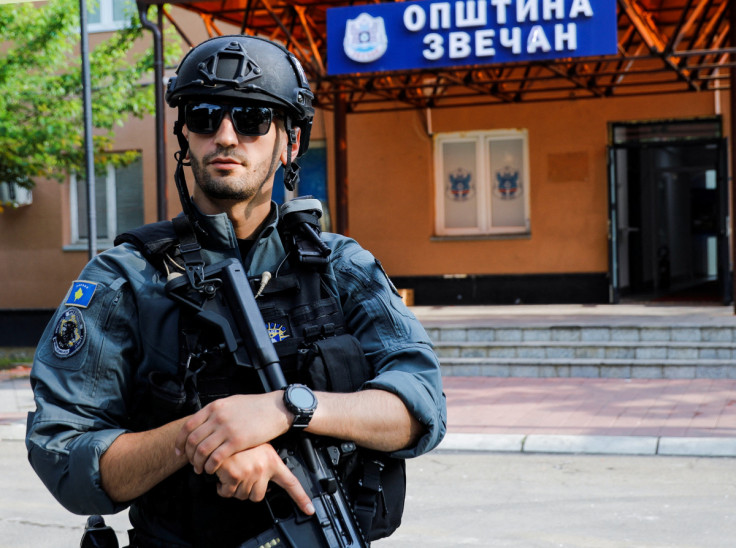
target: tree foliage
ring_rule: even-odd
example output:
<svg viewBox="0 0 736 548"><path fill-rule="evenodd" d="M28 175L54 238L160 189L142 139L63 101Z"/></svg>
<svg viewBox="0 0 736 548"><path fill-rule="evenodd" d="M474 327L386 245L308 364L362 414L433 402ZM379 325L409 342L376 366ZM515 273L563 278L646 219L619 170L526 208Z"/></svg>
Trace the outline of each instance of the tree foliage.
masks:
<svg viewBox="0 0 736 548"><path fill-rule="evenodd" d="M63 181L70 172L84 172L84 133L79 21L79 5L77 0L50 0L45 4L34 3L0 4L0 182L13 182L25 188L32 188L34 177L48 177ZM142 117L155 111L154 86L143 84L152 82L153 53L149 42L144 42L144 53L134 54L132 48L136 40L142 37L142 29L135 14L131 26L110 35L108 39L90 49L93 137L96 169L102 172L104 165L110 163L125 164L134 159L135 154L112 152L114 128L123 124L131 116Z"/></svg>

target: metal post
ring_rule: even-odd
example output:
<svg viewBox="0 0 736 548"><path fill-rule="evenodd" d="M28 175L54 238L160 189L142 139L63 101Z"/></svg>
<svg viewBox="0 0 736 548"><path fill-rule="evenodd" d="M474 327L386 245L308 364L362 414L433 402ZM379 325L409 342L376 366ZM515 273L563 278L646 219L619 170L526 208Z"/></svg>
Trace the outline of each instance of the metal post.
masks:
<svg viewBox="0 0 736 548"><path fill-rule="evenodd" d="M164 128L163 81L164 68L163 55L163 41L161 29L163 22L163 5L158 5L158 25L147 19L147 11L151 5L139 1L138 6L140 20L143 27L151 31L153 35L154 57L155 114L156 158L157 220L166 220L168 216L168 202L166 188L166 162L165 155L166 141Z"/></svg>
<svg viewBox="0 0 736 548"><path fill-rule="evenodd" d="M82 61L82 83L84 126L85 154L86 172L87 200L88 238L88 254L90 261L97 253L96 206L94 158L91 98L91 86L88 37L87 30L87 11L86 0L79 0L80 14L81 53Z"/></svg>
<svg viewBox="0 0 736 548"><path fill-rule="evenodd" d="M730 215L731 221L731 235L732 255L731 262L733 289L733 297L734 314L736 314L736 268L733 266L736 261L736 189L734 186L734 172L736 157L736 111L733 110L736 108L736 69L732 65L729 69L730 92L729 90L730 104L730 176L728 179L730 181L731 209ZM732 3L730 7L730 47L736 47L736 6ZM731 53L732 61L735 54Z"/></svg>
<svg viewBox="0 0 736 548"><path fill-rule="evenodd" d="M336 232L344 235L348 235L349 228L348 215L348 187L347 164L347 138L346 117L347 107L342 93L338 92L335 96L334 109L335 158L336 194Z"/></svg>

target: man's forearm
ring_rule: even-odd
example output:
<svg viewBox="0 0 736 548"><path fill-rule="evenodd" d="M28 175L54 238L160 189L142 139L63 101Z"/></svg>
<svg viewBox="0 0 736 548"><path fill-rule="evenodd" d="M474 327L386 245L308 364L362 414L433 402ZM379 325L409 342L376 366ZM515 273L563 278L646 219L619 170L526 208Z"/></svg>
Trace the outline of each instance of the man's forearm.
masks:
<svg viewBox="0 0 736 548"><path fill-rule="evenodd" d="M307 430L315 434L351 440L363 447L387 452L399 450L413 445L422 434L423 428L408 410L402 400L394 394L387 391L374 389L347 394L317 392L318 406Z"/></svg>
<svg viewBox="0 0 736 548"><path fill-rule="evenodd" d="M141 495L188 463L186 455L176 456L174 446L174 441L186 417L150 431L124 434L118 437L100 459L100 471L102 487L110 498L117 502L127 502Z"/></svg>

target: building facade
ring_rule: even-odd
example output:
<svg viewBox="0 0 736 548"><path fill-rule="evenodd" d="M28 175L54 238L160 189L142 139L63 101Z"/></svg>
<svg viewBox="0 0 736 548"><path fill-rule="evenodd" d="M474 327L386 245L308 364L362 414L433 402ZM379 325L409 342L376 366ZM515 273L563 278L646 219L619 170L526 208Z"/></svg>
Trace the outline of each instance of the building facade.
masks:
<svg viewBox="0 0 736 548"><path fill-rule="evenodd" d="M349 234L377 256L397 287L411 291L415 305L539 303L607 303L627 299L687 298L725 304L731 300L728 229L729 177L727 140L731 114L727 92L704 91L687 93L660 93L624 98L610 97L349 114L346 119ZM0 213L0 346L33 345L52 310L57 307L87 260L84 183L71 175L63 184L39 179L29 204ZM157 220L154 118L132 120L117 132L116 149L141 151L140 161L125 169L109 170L98 184L98 247L103 250L122 229ZM329 221L336 214L335 115L331 109L317 109L302 194L323 194ZM169 219L180 211L173 176L176 141L170 133L176 113L166 109L167 209ZM199 18L175 7L193 43L208 38ZM224 25L218 29L224 33L239 31Z"/></svg>

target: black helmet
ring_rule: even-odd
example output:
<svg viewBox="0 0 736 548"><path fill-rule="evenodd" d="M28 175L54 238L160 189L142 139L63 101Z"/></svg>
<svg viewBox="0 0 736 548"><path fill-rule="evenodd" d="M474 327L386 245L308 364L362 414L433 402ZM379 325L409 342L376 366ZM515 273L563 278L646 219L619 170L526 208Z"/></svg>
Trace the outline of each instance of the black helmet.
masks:
<svg viewBox="0 0 736 548"><path fill-rule="evenodd" d="M279 108L289 117L290 124L301 129L299 157L308 149L314 110L312 106L313 95L301 65L294 55L277 43L258 37L242 35L226 35L210 39L194 47L182 60L174 76L169 81L166 94L166 100L170 107L182 107L190 97L247 99Z"/></svg>

